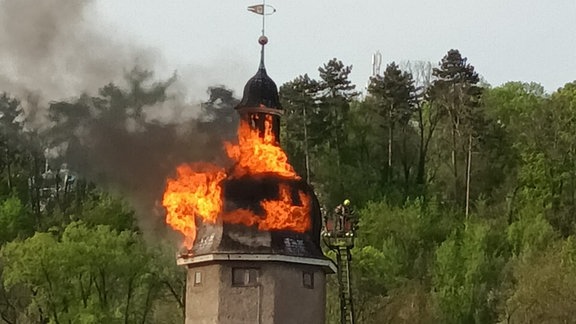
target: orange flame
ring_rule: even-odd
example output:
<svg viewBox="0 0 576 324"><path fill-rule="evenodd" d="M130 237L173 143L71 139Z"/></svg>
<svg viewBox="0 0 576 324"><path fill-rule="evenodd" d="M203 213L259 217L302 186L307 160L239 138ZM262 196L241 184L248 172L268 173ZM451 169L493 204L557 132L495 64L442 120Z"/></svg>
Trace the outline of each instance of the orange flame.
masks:
<svg viewBox="0 0 576 324"><path fill-rule="evenodd" d="M220 181L224 179L226 175L222 169L210 164L204 163L198 163L190 165L183 164L177 168L177 178L168 180L166 189L163 200L163 204L167 211L167 216L166 221L170 226L184 234L185 240L184 244L190 249L196 237L196 231L195 216L199 216L205 221L213 223L215 222L222 208L222 205Z"/></svg>
<svg viewBox="0 0 576 324"><path fill-rule="evenodd" d="M283 184L279 185L278 198L274 200L265 200L259 203L264 211L263 215L257 215L250 210L240 209L224 213L222 212L223 202L221 182L228 177L239 177L264 173L271 173L287 179L300 179L288 161L286 154L277 144L272 128L272 116L266 116L264 122L264 130L262 135L251 128L248 121L242 119L238 131L238 144L225 143L225 148L228 156L236 162L235 167L228 176L221 167L206 163L198 163L190 165L182 165L177 168L177 179L169 179L167 185L163 200L163 204L167 211L167 223L185 236L185 245L189 250L194 242L196 235L195 217L201 218L204 222L215 223L220 216L223 222L251 226L257 226L259 230L289 230L299 232L306 232L311 226L309 217L311 202L311 198L304 192L298 190L299 204L293 201L293 196L290 186Z"/></svg>
<svg viewBox="0 0 576 324"><path fill-rule="evenodd" d="M272 130L272 116L267 115L265 118L265 127L262 138L256 131L251 129L247 121L241 120L238 132L239 143L236 145L229 143L225 143L226 151L229 157L237 162L233 176L240 177L247 174L254 174L270 172L276 173L280 176L290 178L299 178L293 168L288 162L287 154L275 143L275 137Z"/></svg>
<svg viewBox="0 0 576 324"><path fill-rule="evenodd" d="M304 192L300 191L298 193L302 206L298 206L294 205L291 196L290 189L286 184L281 184L279 189L280 193L280 200L267 200L262 202L261 205L266 212L266 218L262 219L258 226L260 230L291 230L301 232L308 230L311 226L309 217L310 209L310 198Z"/></svg>
<svg viewBox="0 0 576 324"><path fill-rule="evenodd" d="M309 229L311 225L309 220L310 204L310 198L302 191L298 192L302 206L294 205L291 195L290 187L285 184L279 184L279 196L278 200L263 200L260 205L264 211L264 216L255 215L252 211L244 209L239 209L223 215L223 221L227 223L240 224L251 226L257 225L259 230L290 230L298 232L303 232Z"/></svg>

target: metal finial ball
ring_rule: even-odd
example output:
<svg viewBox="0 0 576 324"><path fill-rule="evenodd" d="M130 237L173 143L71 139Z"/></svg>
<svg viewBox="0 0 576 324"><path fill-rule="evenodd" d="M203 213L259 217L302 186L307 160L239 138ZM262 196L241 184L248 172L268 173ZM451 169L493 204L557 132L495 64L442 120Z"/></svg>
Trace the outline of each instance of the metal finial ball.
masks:
<svg viewBox="0 0 576 324"><path fill-rule="evenodd" d="M266 45L268 43L268 39L267 37L263 35L264 36L260 36L258 40L259 44L262 45Z"/></svg>

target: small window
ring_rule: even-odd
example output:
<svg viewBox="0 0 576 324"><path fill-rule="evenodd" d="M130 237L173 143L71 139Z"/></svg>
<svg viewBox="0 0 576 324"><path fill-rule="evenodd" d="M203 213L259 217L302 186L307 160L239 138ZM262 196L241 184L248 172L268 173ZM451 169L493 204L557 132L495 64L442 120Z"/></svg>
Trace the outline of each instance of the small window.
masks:
<svg viewBox="0 0 576 324"><path fill-rule="evenodd" d="M312 272L308 272L304 271L303 274L303 286L306 288L313 289L314 287L314 273Z"/></svg>
<svg viewBox="0 0 576 324"><path fill-rule="evenodd" d="M259 270L255 268L232 268L232 282L233 286L255 286L258 284Z"/></svg>
<svg viewBox="0 0 576 324"><path fill-rule="evenodd" d="M201 285L202 281L202 273L198 271L194 273L194 286L198 286Z"/></svg>

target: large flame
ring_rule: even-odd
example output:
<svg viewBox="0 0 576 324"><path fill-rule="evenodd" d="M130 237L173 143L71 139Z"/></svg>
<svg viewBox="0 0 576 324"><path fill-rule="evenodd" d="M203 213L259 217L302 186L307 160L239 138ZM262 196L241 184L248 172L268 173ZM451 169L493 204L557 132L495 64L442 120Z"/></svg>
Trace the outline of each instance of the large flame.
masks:
<svg viewBox="0 0 576 324"><path fill-rule="evenodd" d="M226 175L222 169L210 164L204 163L197 163L190 165L182 165L177 168L177 178L168 180L166 189L163 200L163 204L167 210L167 223L175 229L181 232L185 237L184 243L187 247L191 247L196 237L196 228L194 216L198 216L209 222L215 222L222 208L220 181L224 179Z"/></svg>
<svg viewBox="0 0 576 324"><path fill-rule="evenodd" d="M247 121L242 120L238 131L238 137L239 143L235 145L230 143L225 143L226 152L229 157L237 162L233 176L240 177L247 174L256 174L269 172L276 173L280 176L290 178L298 178L292 166L288 163L288 159L284 151L277 145L275 137L272 130L272 116L267 115L265 119L263 135L259 133L251 128Z"/></svg>
<svg viewBox="0 0 576 324"><path fill-rule="evenodd" d="M295 205L292 196L290 187L285 184L279 184L279 198L276 200L264 200L259 204L265 212L265 217L257 215L250 211L245 209L240 209L223 214L223 220L228 223L242 224L248 226L252 226L257 225L259 230L290 230L298 232L303 232L309 229L310 225L309 216L310 198L304 193L300 191L298 193L302 206Z"/></svg>
<svg viewBox="0 0 576 324"><path fill-rule="evenodd" d="M265 116L263 132L259 134L257 130L251 128L248 121L242 120L239 127L237 144L225 143L225 148L228 156L237 163L229 175L220 167L206 163L187 164L177 167L177 177L169 180L164 194L163 203L167 211L167 223L185 236L184 244L189 250L192 246L196 236L196 217L201 218L203 222L214 223L220 218L223 222L251 226L255 226L260 230L289 230L299 232L306 232L311 226L309 217L311 200L307 194L301 191L296 192L297 202L289 185L280 183L278 187L278 198L260 201L260 206L263 212L257 215L253 211L245 209L223 212L222 181L227 178L239 178L247 175L274 174L281 178L288 179L300 179L288 161L286 154L278 145L272 130L272 116Z"/></svg>

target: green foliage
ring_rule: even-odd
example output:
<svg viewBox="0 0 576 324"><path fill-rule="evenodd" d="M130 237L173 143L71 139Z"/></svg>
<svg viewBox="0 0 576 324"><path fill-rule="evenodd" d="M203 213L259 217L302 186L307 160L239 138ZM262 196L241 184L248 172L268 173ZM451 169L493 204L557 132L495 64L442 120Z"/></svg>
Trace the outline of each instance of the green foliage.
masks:
<svg viewBox="0 0 576 324"><path fill-rule="evenodd" d="M520 218L509 226L507 232L507 238L514 255L519 255L524 254L528 255L545 249L549 243L555 241L557 235L552 227L543 215L543 211L532 205L528 205L520 214Z"/></svg>
<svg viewBox="0 0 576 324"><path fill-rule="evenodd" d="M328 205L334 205L346 197L346 189L344 179L353 175L346 172L346 151L348 147L349 136L347 129L350 119L351 102L359 94L354 91L355 87L348 78L352 67L346 66L338 59L333 59L319 68L320 81L311 79L305 74L284 85L280 89L280 97L286 111L287 118L284 122L283 131L284 141L290 160L294 162L300 174L305 174L313 184L318 184L319 190L325 192L325 188L333 188L330 193L326 193Z"/></svg>
<svg viewBox="0 0 576 324"><path fill-rule="evenodd" d="M98 197L84 204L84 208L80 213L78 218L90 226L103 225L109 225L112 229L120 231L135 229L135 224L134 211L123 201L117 198L107 194L103 194Z"/></svg>
<svg viewBox="0 0 576 324"><path fill-rule="evenodd" d="M565 241L552 244L535 254L515 258L511 261L512 267L512 280L516 283L507 300L503 302L503 312L502 317L506 319L508 323L569 323L574 321L573 312L576 299L576 269L574 262L575 248L574 239L570 238Z"/></svg>
<svg viewBox="0 0 576 324"><path fill-rule="evenodd" d="M335 151L337 155L336 165L340 163L340 153L346 142L345 124L349 117L350 102L358 93L354 91L355 87L348 78L352 68L351 66L345 66L340 60L333 59L319 68L320 80L318 83L318 90L314 97L317 107L312 115L311 122L311 131L316 134L322 134L322 136L317 136L311 144L321 147L326 151Z"/></svg>
<svg viewBox="0 0 576 324"><path fill-rule="evenodd" d="M458 50L450 50L441 61L439 67L433 69L433 74L436 78L429 89L428 96L431 102L430 109L437 110L433 113L438 119L438 138L435 143L438 147L438 159L452 162L447 169L442 165L440 177L451 178L449 198L459 205L464 205L468 199L464 193L468 190L467 179L470 172L468 160L478 141L477 137L482 133L482 127L484 123L484 117L480 103L482 88L478 86L479 78L473 66L468 63Z"/></svg>
<svg viewBox="0 0 576 324"><path fill-rule="evenodd" d="M317 150L313 145L321 134L315 134L311 127L316 108L315 97L318 90L318 82L309 78L307 74L282 85L279 90L281 103L285 113L282 122L283 129L281 138L283 147L289 155L291 163L299 174L308 176L309 172L311 155Z"/></svg>
<svg viewBox="0 0 576 324"><path fill-rule="evenodd" d="M405 256L413 261L424 253L432 250L435 244L440 244L458 223L453 213L449 210L443 210L433 201L425 204L420 199L406 204L402 207L393 206L385 202L369 203L360 213L361 217L359 235L359 241L361 245L369 245L380 248L384 246L391 240L402 249ZM402 269L404 274L412 273L412 265L407 265Z"/></svg>
<svg viewBox="0 0 576 324"><path fill-rule="evenodd" d="M423 203L420 199L401 207L382 202L370 202L360 212L360 228L358 234L358 246L354 251L354 260L355 286L358 292L356 299L359 313L367 323L378 323L386 319L404 322L417 321L430 316L426 286L429 281L428 269L432 265L435 247L441 243L457 223L455 218L451 218L452 213L448 210L442 210L435 202ZM403 300L407 298L412 300L416 307L407 309Z"/></svg>
<svg viewBox="0 0 576 324"><path fill-rule="evenodd" d="M493 295L498 283L498 275L503 264L502 259L502 251L498 243L492 240L502 240L497 235L491 234L497 229L483 223L466 222L463 230L454 232L436 251L436 258L433 270L433 284L434 298L437 304L440 319L445 323L483 323L495 321L496 315L493 311Z"/></svg>
<svg viewBox="0 0 576 324"><path fill-rule="evenodd" d="M415 100L415 94L416 90L414 86L411 74L401 71L397 64L393 62L387 66L383 76L378 76L372 77L369 85L368 90L376 104L375 106L377 115L382 119L389 122L378 125L383 128L387 127L391 124L399 123L405 125L409 122L414 111L413 105Z"/></svg>
<svg viewBox="0 0 576 324"><path fill-rule="evenodd" d="M27 235L32 231L33 225L33 221L29 212L17 197L12 196L7 198L2 202L0 204L0 242L2 243L10 241L21 235Z"/></svg>
<svg viewBox="0 0 576 324"><path fill-rule="evenodd" d="M406 72L392 61L382 76L371 78L366 96L361 97L349 78L352 68L335 58L320 66L317 79L303 75L279 87L283 111L281 142L297 172L313 185L327 211L346 198L351 200L361 220L352 261L355 303L359 323L572 323L576 297L576 144L576 82L572 82L548 95L538 83L509 82L497 87L481 85L479 73L458 50L449 50L435 68L415 64ZM168 90L175 78L153 83L150 71L135 69L126 74L125 85L106 84L96 96L83 95L70 102L52 102L47 115L53 126L39 133L28 130L19 100L4 93L0 98L0 236L1 254L0 317L6 323L181 323L184 307L184 269L175 266L172 245L144 243L128 201L78 178L72 191L50 182L45 155L67 148L67 152L48 164L69 162L102 167L85 171L87 176L120 183L121 189L154 188L168 160L212 159L220 154L221 141L234 135L237 116L230 109L238 103L232 91L222 86L208 88L209 99L201 105L201 117L186 126L204 133L223 130L212 137L190 136L182 143L181 129L165 127L149 110L171 99ZM337 323L339 310L336 279L328 278L328 323ZM109 139L129 144L135 151L119 152ZM180 149L207 142L214 152ZM126 153L107 166L103 155ZM152 132L153 141L140 136L144 130ZM172 157L176 149L191 155ZM134 174L148 174L145 178L135 180ZM151 202L159 197L142 193Z"/></svg>
<svg viewBox="0 0 576 324"><path fill-rule="evenodd" d="M153 265L154 255L146 247L144 243L135 233L128 231L118 232L105 225L99 225L93 228L88 227L82 223L73 223L67 226L60 237L50 233L38 233L29 239L8 243L2 250L2 258L5 265L3 276L4 283L8 289L15 286L22 286L31 291L31 302L26 311L28 318L48 318L51 322L98 323L144 323L150 321L150 317L154 311L153 306L161 292L158 278L159 274Z"/></svg>
<svg viewBox="0 0 576 324"><path fill-rule="evenodd" d="M339 101L331 101L340 91L317 90L337 82L325 80L347 75L345 68L342 73L326 72L342 69L345 65L332 61L322 68L322 80L316 82L304 76L288 84L287 94L289 110L296 112L305 108L317 113L319 123L303 121L300 113L297 123L316 136L321 133L325 141L305 139L313 180L327 206L348 197L359 207L360 225L353 259L355 295L360 322L367 323L473 323L497 322L508 319L520 322L529 311L528 299L517 297L520 274L534 272L519 260L536 259L543 250L571 235L576 228L574 221L574 164L572 120L576 85L570 84L548 96L539 84L511 82L495 88L481 87L479 74L457 50L450 50L432 74L435 78L427 89L411 88L410 76L391 63L384 75L371 80L369 97L344 105L347 96L341 95ZM300 157L305 156L301 126L299 136L284 139L289 152L299 150ZM553 287L562 284L564 279L551 277ZM322 110L327 106L333 107L332 116ZM511 305L522 311L511 316ZM344 134L333 134L334 129L344 130ZM327 123L329 127L321 130L320 125ZM337 314L337 307L327 307ZM419 77L425 72L414 71ZM426 96L412 96L424 92Z"/></svg>
<svg viewBox="0 0 576 324"><path fill-rule="evenodd" d="M398 179L402 173L406 187L412 179L410 166L415 157L410 155L410 146L412 141L407 133L412 132L410 122L416 109L415 101L416 97L416 92L412 75L407 72L402 72L394 62L387 66L383 76L372 77L368 88L370 96L367 100L370 104L372 120L370 124L376 137L375 144L380 146L381 155L380 160L388 160L382 171L382 186L395 181L399 183ZM402 166L404 173L399 172ZM397 135L402 135L398 141ZM406 191L404 196L409 196Z"/></svg>

